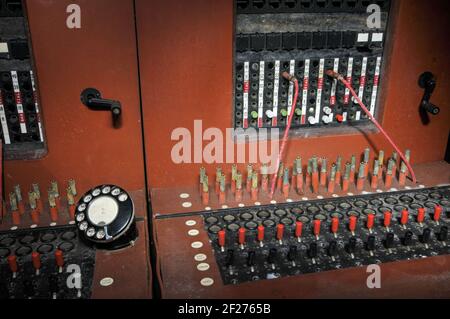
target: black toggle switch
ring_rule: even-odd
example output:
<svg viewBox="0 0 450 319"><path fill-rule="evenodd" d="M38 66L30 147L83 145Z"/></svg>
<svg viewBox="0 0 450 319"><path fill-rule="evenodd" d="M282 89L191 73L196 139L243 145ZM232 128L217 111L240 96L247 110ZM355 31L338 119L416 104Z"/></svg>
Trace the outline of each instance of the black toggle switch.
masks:
<svg viewBox="0 0 450 319"><path fill-rule="evenodd" d="M374 235L370 235L367 240L366 247L368 251L372 251L375 250L376 243L376 239Z"/></svg>
<svg viewBox="0 0 450 319"><path fill-rule="evenodd" d="M352 254L355 253L356 249L357 241L356 237L351 237L348 242L347 247L347 249L348 253Z"/></svg>
<svg viewBox="0 0 450 319"><path fill-rule="evenodd" d="M255 264L255 253L254 251L250 251L248 254L247 261L247 266L249 267L253 267Z"/></svg>
<svg viewBox="0 0 450 319"><path fill-rule="evenodd" d="M314 243L311 243L309 248L308 253L309 258L314 259L312 258L316 258L318 253L317 244L313 242Z"/></svg>
<svg viewBox="0 0 450 319"><path fill-rule="evenodd" d="M329 244L327 251L328 255L331 257L335 256L337 253L337 242L335 241L331 241Z"/></svg>
<svg viewBox="0 0 450 319"><path fill-rule="evenodd" d="M389 232L391 233L387 233L386 236L385 243L385 247L388 249L393 248L394 244L394 238L395 238L393 233Z"/></svg>
<svg viewBox="0 0 450 319"><path fill-rule="evenodd" d="M269 254L267 260L269 264L274 264L276 260L277 256L277 249L273 248L271 250L270 248Z"/></svg>
<svg viewBox="0 0 450 319"><path fill-rule="evenodd" d="M412 244L412 240L413 234L411 231L407 231L405 234L404 238L403 239L403 244L406 246L410 246Z"/></svg>
<svg viewBox="0 0 450 319"><path fill-rule="evenodd" d="M424 229L422 235L420 239L422 243L426 244L430 242L431 236L431 230L429 228L425 228L427 229Z"/></svg>
<svg viewBox="0 0 450 319"><path fill-rule="evenodd" d="M50 276L48 281L49 283L49 291L52 298L54 296L52 295L57 295L59 291L59 280L57 276L53 275L51 276Z"/></svg>
<svg viewBox="0 0 450 319"><path fill-rule="evenodd" d="M32 281L28 280L25 280L23 283L23 291L25 296L29 298L33 297L35 294L35 289L33 284Z"/></svg>
<svg viewBox="0 0 450 319"><path fill-rule="evenodd" d="M230 267L233 266L234 262L234 250L231 249L227 251L226 260L226 267Z"/></svg>
<svg viewBox="0 0 450 319"><path fill-rule="evenodd" d="M440 231L438 235L438 240L441 241L446 241L448 237L448 227L446 226L442 226L440 229Z"/></svg>
<svg viewBox="0 0 450 319"><path fill-rule="evenodd" d="M296 246L291 246L287 256L288 260L292 262L293 261L295 261L297 257L298 251Z"/></svg>

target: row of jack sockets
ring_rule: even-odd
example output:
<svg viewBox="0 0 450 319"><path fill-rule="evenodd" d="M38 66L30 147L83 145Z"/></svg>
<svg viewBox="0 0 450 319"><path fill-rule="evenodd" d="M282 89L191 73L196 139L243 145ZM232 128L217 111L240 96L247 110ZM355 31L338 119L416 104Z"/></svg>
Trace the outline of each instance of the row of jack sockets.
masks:
<svg viewBox="0 0 450 319"><path fill-rule="evenodd" d="M331 108L337 114L348 112L347 119L350 121L355 121L356 113L360 111L360 107L352 103L344 104L345 87L340 83L337 84L336 91L336 103L333 108L330 105L330 97L333 80L324 75L324 81L321 105L321 117L325 115L323 111ZM263 127L272 127L272 118L267 115L267 111L273 111L273 99L275 74L274 73L274 62L269 61L265 63L264 94L264 112ZM236 65L235 104L235 127L239 128L243 127L244 69L244 63L239 63ZM248 109L249 113L258 111L259 87L259 62L252 62L250 63ZM319 63L320 59L311 59L309 79L309 89L307 101L307 107L308 115L315 114L319 67ZM371 56L367 61L366 79L362 101L368 106L372 99L372 93L374 85L377 60L377 57ZM289 83L280 77L278 107L278 126L281 127L285 126L287 119L286 112L282 114L288 107ZM299 82L299 98L297 102L297 108L301 111L304 70L304 60L295 62L295 74ZM358 93L360 84L360 80L363 57L354 57L352 77L352 85ZM344 75L347 75L348 63L348 58L339 58L339 72ZM284 71L289 72L290 65L290 61L282 61L280 64L280 73ZM333 69L334 59L325 59L325 70L329 69ZM292 126L297 127L302 126L300 122L300 115L295 114ZM252 119L249 114L249 127L257 127L257 119ZM312 125L330 124L337 121L334 118L331 122L323 123L315 123ZM361 111L361 121L367 120L366 115ZM312 124L306 123L306 127Z"/></svg>

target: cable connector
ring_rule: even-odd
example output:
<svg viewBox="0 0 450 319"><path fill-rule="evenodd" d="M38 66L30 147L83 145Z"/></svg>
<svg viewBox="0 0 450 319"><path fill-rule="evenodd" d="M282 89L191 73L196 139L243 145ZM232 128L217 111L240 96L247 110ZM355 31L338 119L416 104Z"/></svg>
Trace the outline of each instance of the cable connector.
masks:
<svg viewBox="0 0 450 319"><path fill-rule="evenodd" d="M340 74L332 70L328 70L327 69L326 74L329 76L336 79L341 81L342 80L345 78Z"/></svg>
<svg viewBox="0 0 450 319"><path fill-rule="evenodd" d="M288 72L285 71L282 73L282 77L287 80L291 82L293 82L297 81L296 77L295 76L288 73Z"/></svg>

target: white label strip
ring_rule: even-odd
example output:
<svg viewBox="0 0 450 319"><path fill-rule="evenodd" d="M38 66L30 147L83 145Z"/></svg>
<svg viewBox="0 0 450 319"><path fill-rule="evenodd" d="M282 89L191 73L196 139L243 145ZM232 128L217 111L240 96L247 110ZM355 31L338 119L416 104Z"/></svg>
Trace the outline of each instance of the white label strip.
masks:
<svg viewBox="0 0 450 319"><path fill-rule="evenodd" d="M364 57L362 63L361 73L360 80L360 85L358 95L359 99L362 100L363 98L365 86L366 79L367 65L368 58L366 57ZM356 114L356 120L360 120L361 116L361 112L359 109Z"/></svg>
<svg viewBox="0 0 450 319"><path fill-rule="evenodd" d="M35 83L33 72L34 71L30 71L30 77L32 85L33 95L35 105L35 109L37 118L40 137L41 142L44 142L44 138L43 133L41 118L39 106L37 93Z"/></svg>
<svg viewBox="0 0 450 319"><path fill-rule="evenodd" d="M264 61L260 61L260 65L259 84L258 105L258 126L259 128L263 126L263 117L264 97L264 85L265 67L265 63Z"/></svg>
<svg viewBox="0 0 450 319"><path fill-rule="evenodd" d="M368 42L369 38L369 33L359 33L357 38L357 42Z"/></svg>
<svg viewBox="0 0 450 319"><path fill-rule="evenodd" d="M377 57L376 67L375 72L374 78L374 82L371 100L370 111L370 112L372 115L373 116L375 112L376 101L377 97L377 93L379 84L379 80L381 64L381 57Z"/></svg>
<svg viewBox="0 0 450 319"><path fill-rule="evenodd" d="M372 36L372 42L382 42L383 40L383 33L373 33Z"/></svg>
<svg viewBox="0 0 450 319"><path fill-rule="evenodd" d="M8 45L6 42L2 42L1 44L0 42L0 53L7 53L9 52Z"/></svg>
<svg viewBox="0 0 450 319"><path fill-rule="evenodd" d="M244 128L248 128L248 118L249 98L249 90L250 86L249 79L249 62L245 62L244 65L244 71L243 98L243 126Z"/></svg>
<svg viewBox="0 0 450 319"><path fill-rule="evenodd" d="M350 84L351 86L352 81L353 63L354 60L353 57L349 57L348 64L347 78L346 79ZM349 100L350 91L347 87L345 90L344 104L349 104L350 98ZM347 119L347 112L344 112L343 114L344 118L344 123Z"/></svg>
<svg viewBox="0 0 450 319"><path fill-rule="evenodd" d="M325 61L324 59L320 59L319 67L318 84L317 94L316 101L315 120L315 123L318 124L320 120L321 103L324 79L324 67Z"/></svg>
<svg viewBox="0 0 450 319"><path fill-rule="evenodd" d="M288 113L288 117L289 117L291 113L293 100L294 89L294 85L291 81L289 85L288 100L288 109L287 107ZM289 70L290 75L295 75L295 60L291 60L290 63L290 72Z"/></svg>
<svg viewBox="0 0 450 319"><path fill-rule="evenodd" d="M11 143L8 126L5 112L4 105L3 103L1 89L0 91L0 119L2 127L4 140L5 144L11 144Z"/></svg>
<svg viewBox="0 0 450 319"><path fill-rule="evenodd" d="M331 106L334 106L336 103L336 97L337 81L339 80L335 79L334 78L331 90L330 103ZM339 69L339 58L335 58L334 60L334 64L333 71L337 73Z"/></svg>
<svg viewBox="0 0 450 319"><path fill-rule="evenodd" d="M18 79L18 76L16 71L11 71L11 74L12 78L15 97L18 114L19 118L21 133L27 133L25 117L20 90Z"/></svg>
<svg viewBox="0 0 450 319"><path fill-rule="evenodd" d="M280 76L280 60L276 60L275 63L274 83L273 104L273 112L272 125L273 127L277 126L278 105L279 92Z"/></svg>
<svg viewBox="0 0 450 319"><path fill-rule="evenodd" d="M305 124L306 122L306 115L307 101L309 85L309 79L310 63L310 59L306 59L305 61L304 78L303 83L302 102L302 107L301 124Z"/></svg>

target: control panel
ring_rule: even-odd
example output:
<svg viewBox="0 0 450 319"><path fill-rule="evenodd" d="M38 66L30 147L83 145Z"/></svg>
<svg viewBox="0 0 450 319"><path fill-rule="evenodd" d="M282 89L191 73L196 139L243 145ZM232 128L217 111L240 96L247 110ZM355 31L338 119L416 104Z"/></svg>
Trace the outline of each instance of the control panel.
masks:
<svg viewBox="0 0 450 319"><path fill-rule="evenodd" d="M283 128L287 126L289 115L294 112L291 128L302 133L306 128L317 127L337 127L369 124L368 115L362 111L347 88L336 80L326 75L327 69L344 75L349 83L357 90L358 96L364 104L368 106L371 115L378 116L377 108L381 74L384 58L384 50L390 1L378 1L376 5L379 15L379 22L373 26L368 20L371 8L367 12L370 1L236 1L236 10L234 112L234 128ZM295 93L294 85L281 76L284 71L298 79L299 89L297 102L292 111Z"/></svg>
<svg viewBox="0 0 450 319"><path fill-rule="evenodd" d="M450 187L446 187L341 198L237 209L221 212L209 212L203 214L206 229L212 244L218 266L225 284L236 284L251 281L289 276L405 260L411 260L449 254L448 226L450 215Z"/></svg>
<svg viewBox="0 0 450 319"><path fill-rule="evenodd" d="M41 107L39 101L36 76L33 71L32 57L28 40L29 32L28 23L23 10L21 1L1 0L0 5L0 111L1 133L0 137L5 145L4 152L6 159L34 159L42 157L46 152L45 137L41 115Z"/></svg>
<svg viewBox="0 0 450 319"><path fill-rule="evenodd" d="M95 262L95 249L89 247L79 240L76 227L72 225L56 227L0 232L0 299L67 299L90 298Z"/></svg>

